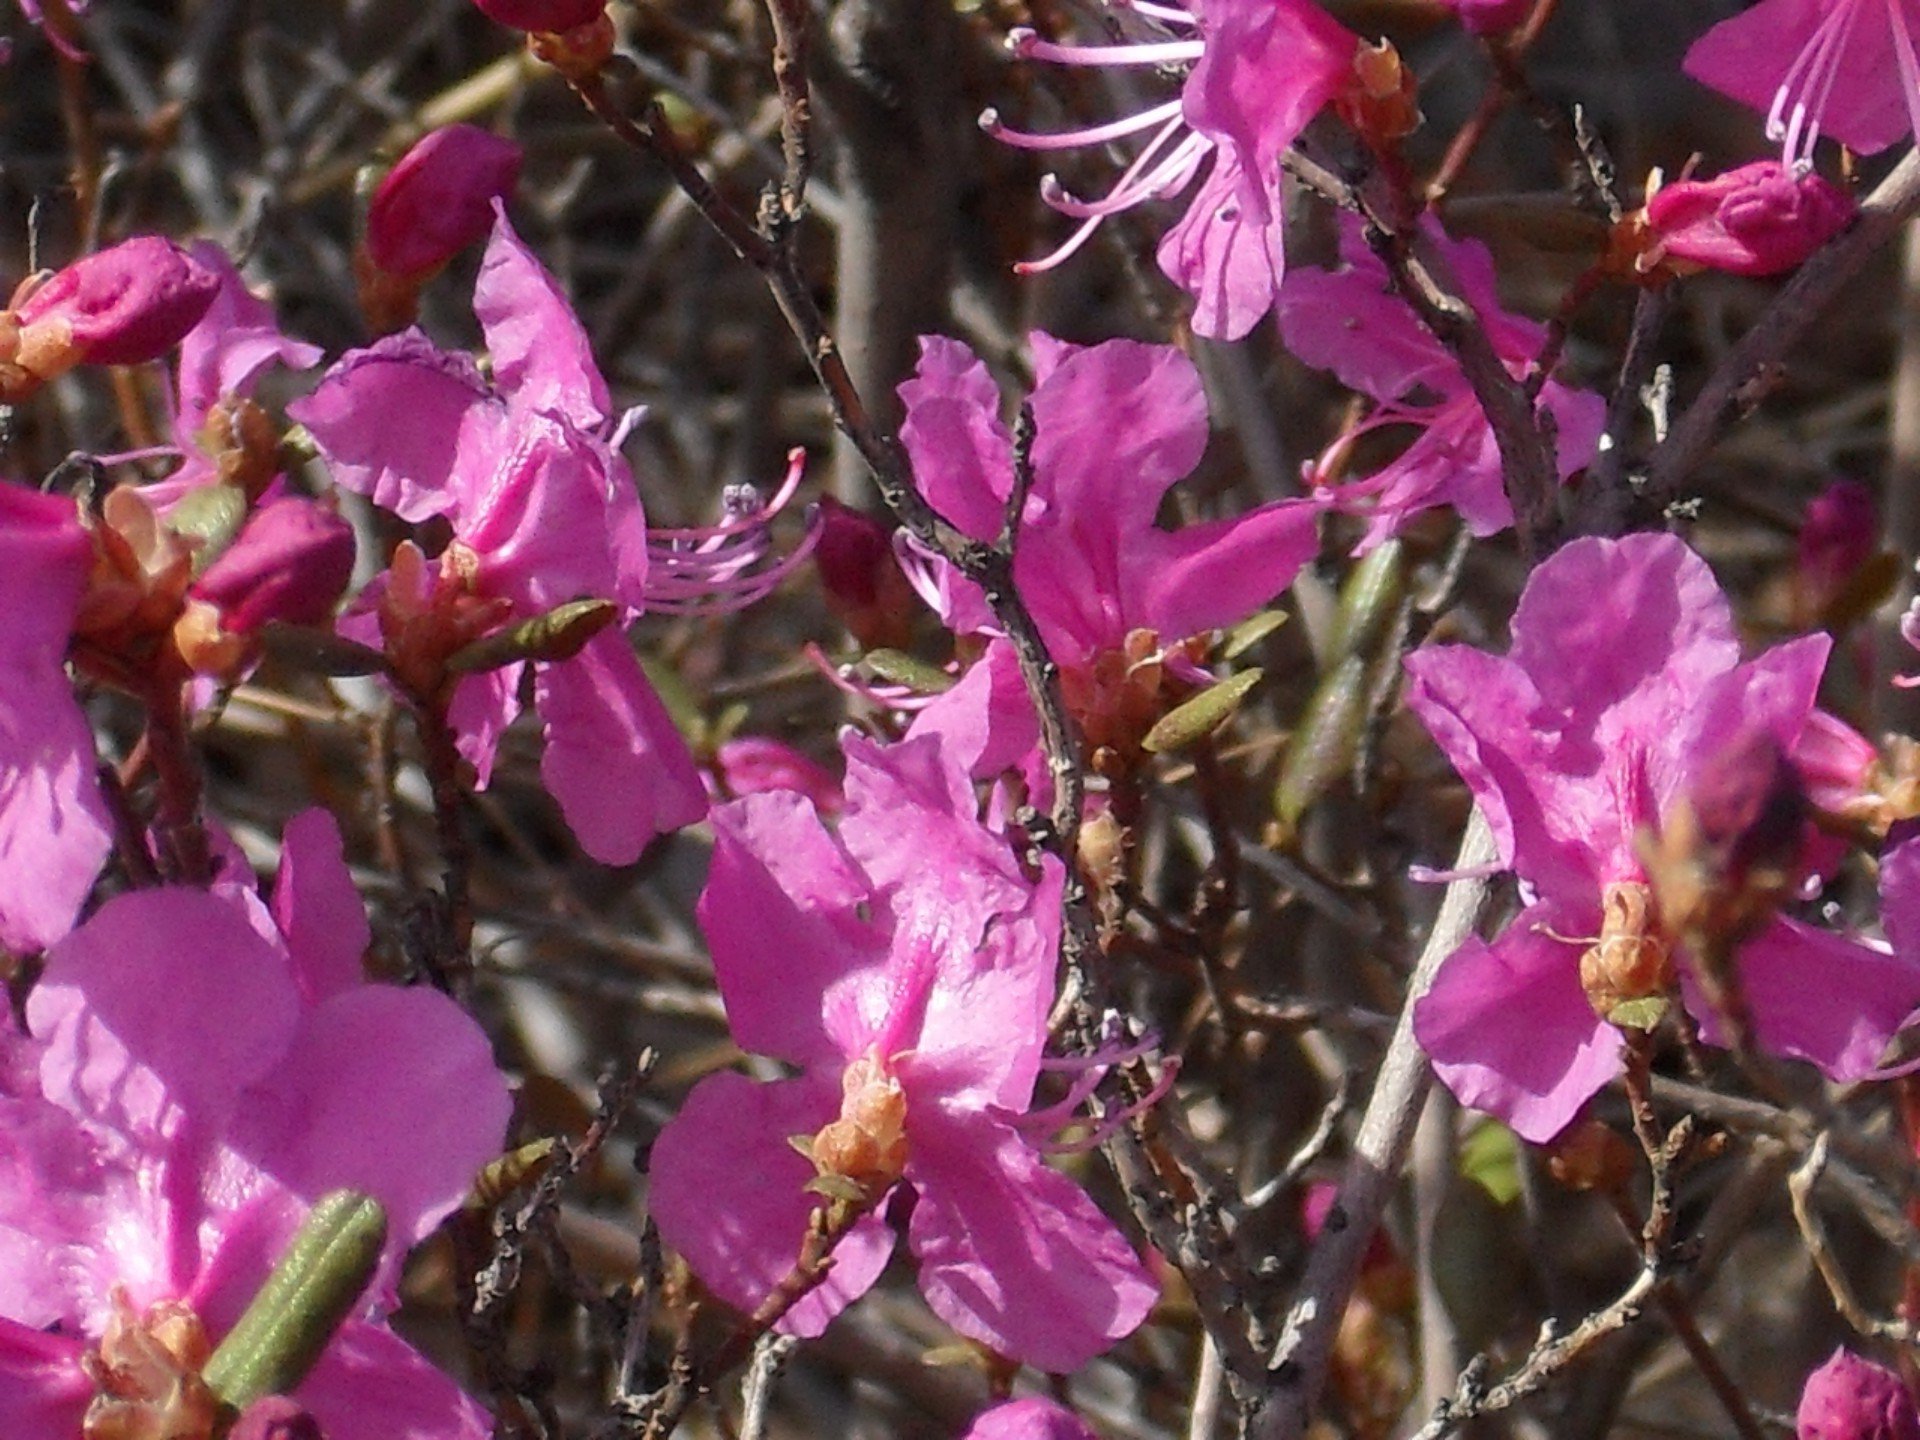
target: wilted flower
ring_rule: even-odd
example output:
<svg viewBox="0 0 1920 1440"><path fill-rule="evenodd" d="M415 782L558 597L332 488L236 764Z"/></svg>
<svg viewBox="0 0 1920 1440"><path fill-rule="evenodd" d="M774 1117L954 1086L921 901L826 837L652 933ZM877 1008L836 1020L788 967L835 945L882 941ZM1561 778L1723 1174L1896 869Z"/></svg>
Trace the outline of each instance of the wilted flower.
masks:
<svg viewBox="0 0 1920 1440"><path fill-rule="evenodd" d="M1807 1377L1796 1415L1796 1440L1920 1440L1920 1413L1904 1383L1894 1371L1858 1356L1839 1347L1826 1363Z"/></svg>
<svg viewBox="0 0 1920 1440"><path fill-rule="evenodd" d="M1748 164L1705 181L1688 179L1663 186L1649 196L1644 213L1644 248L1639 264L1644 270L1663 265L1670 272L1709 269L1750 277L1774 276L1793 269L1850 223L1858 208L1850 196L1815 172L1797 173L1776 159Z"/></svg>

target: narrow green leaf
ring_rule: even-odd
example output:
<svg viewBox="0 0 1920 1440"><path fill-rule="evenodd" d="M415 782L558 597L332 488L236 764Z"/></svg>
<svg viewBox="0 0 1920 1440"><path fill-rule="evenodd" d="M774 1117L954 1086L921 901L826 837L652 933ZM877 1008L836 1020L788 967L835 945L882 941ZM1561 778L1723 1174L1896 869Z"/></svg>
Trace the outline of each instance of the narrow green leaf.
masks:
<svg viewBox="0 0 1920 1440"><path fill-rule="evenodd" d="M1167 753L1182 750L1211 734L1230 718L1263 677L1263 670L1251 668L1205 689L1162 716L1152 727L1141 743L1149 753Z"/></svg>

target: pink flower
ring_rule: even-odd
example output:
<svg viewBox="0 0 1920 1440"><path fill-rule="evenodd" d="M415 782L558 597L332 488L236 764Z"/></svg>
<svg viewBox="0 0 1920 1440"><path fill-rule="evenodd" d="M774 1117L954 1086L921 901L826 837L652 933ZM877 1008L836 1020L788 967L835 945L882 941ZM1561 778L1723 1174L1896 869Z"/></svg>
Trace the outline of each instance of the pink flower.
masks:
<svg viewBox="0 0 1920 1440"><path fill-rule="evenodd" d="M669 544L655 557L631 474L616 447L622 435L584 332L560 292L499 211L476 287L475 305L494 363L491 383L465 355L440 350L415 329L342 357L312 396L289 409L312 433L337 482L416 523L438 515L452 523L453 541L432 567L414 563L373 587L356 632L371 643L432 650L398 656L401 664L424 666L435 686L447 653L479 635L584 597L613 600L630 619L650 602L650 571L657 565L673 606L696 578L732 596L752 595L764 572L724 573L723 563L755 529L749 520L722 527L720 557ZM547 734L541 774L583 847L603 863L628 864L657 835L699 819L706 801L693 759L618 628L600 631L574 658L535 665L535 702ZM462 752L486 786L500 736L519 710L520 663L458 679L449 712Z"/></svg>
<svg viewBox="0 0 1920 1440"><path fill-rule="evenodd" d="M479 1440L491 1432L485 1414L384 1325L401 1257L464 1197L477 1169L498 1151L510 1103L484 1034L438 992L361 983L359 960L368 934L330 816L312 811L290 823L270 914L248 890L162 888L116 897L52 949L26 1010L35 1039L0 1032L0 1428L13 1440L74 1440L95 1391L82 1360L97 1345L154 1341L168 1357L155 1382L196 1375L199 1362L252 1298L313 1199L343 1185L374 1195L389 1215L389 1246L362 1313L344 1324L295 1397L333 1440L382 1440L402 1432L442 1440Z"/></svg>
<svg viewBox="0 0 1920 1440"><path fill-rule="evenodd" d="M1166 492L1197 466L1209 436L1205 395L1193 363L1173 348L1119 340L1081 348L1035 333L1033 482L1015 551L1014 582L1061 671L1066 696L1091 744L1133 747L1165 706L1158 688L1163 672L1184 683L1204 678L1187 645L1247 617L1285 588L1317 549L1317 505L1304 499L1273 502L1238 516L1165 531L1155 520ZM1014 479L1013 438L999 417L1000 393L984 365L960 342L924 336L916 376L899 389L907 411L900 435L922 495L962 531L981 540L997 536ZM926 712L922 723L949 731L963 723L975 732L960 747L981 775L1029 751L1038 734L1004 641ZM978 589L937 560L924 560L916 575L923 592L955 634L998 634L990 608Z"/></svg>
<svg viewBox="0 0 1920 1440"><path fill-rule="evenodd" d="M75 698L63 663L89 570L92 546L72 501L0 481L0 612L8 617L0 630L0 738L0 948L19 954L42 949L69 931L111 847L111 829L96 777L97 760L90 727Z"/></svg>
<svg viewBox="0 0 1920 1440"><path fill-rule="evenodd" d="M1920 1413L1901 1378L1893 1371L1840 1348L1806 1380L1796 1415L1796 1440L1920 1440Z"/></svg>
<svg viewBox="0 0 1920 1440"><path fill-rule="evenodd" d="M1856 151L1872 154L1913 133L1920 115L1920 58L1916 54L1916 35L1920 33L1920 0L1766 0L1712 28L1689 49L1683 68L1697 80L1767 114L1767 137L1783 144L1783 160L1798 171L1807 169L1820 134L1826 133Z"/></svg>
<svg viewBox="0 0 1920 1440"><path fill-rule="evenodd" d="M1051 1400L1043 1398L1030 1398L996 1405L981 1413L960 1440L1099 1440L1094 1431L1073 1412Z"/></svg>
<svg viewBox="0 0 1920 1440"><path fill-rule="evenodd" d="M283 496L256 508L234 543L220 553L193 583L189 595L216 608L223 633L245 636L271 621L311 626L328 620L351 578L356 552L352 527L329 507L298 496Z"/></svg>
<svg viewBox="0 0 1920 1440"><path fill-rule="evenodd" d="M1814 172L1796 173L1775 159L1739 167L1706 181L1684 180L1662 187L1648 199L1645 216L1650 244L1648 262L1674 262L1751 277L1773 276L1793 269L1850 223L1858 208L1849 195Z"/></svg>
<svg viewBox="0 0 1920 1440"><path fill-rule="evenodd" d="M0 317L0 401L17 402L48 381L81 363L128 365L156 359L177 344L212 305L219 281L180 247L158 236L139 236L77 260L39 283L30 283Z"/></svg>
<svg viewBox="0 0 1920 1440"><path fill-rule="evenodd" d="M1056 44L1022 28L1008 38L1016 56L1069 65L1157 67L1192 63L1181 97L1109 124L1049 136L1011 130L990 110L980 117L984 129L1007 143L1034 150L1067 150L1152 132L1107 196L1091 201L1074 198L1050 175L1041 190L1046 204L1081 223L1063 244L1045 259L1019 267L1026 273L1051 268L1076 253L1106 217L1137 205L1183 193L1205 172L1183 219L1162 238L1157 257L1164 273L1197 301L1192 326L1200 334L1229 340L1242 336L1272 307L1284 270L1281 158L1315 114L1353 83L1358 39L1309 0L1196 0L1186 8L1166 3L1116 5L1116 21L1139 24L1144 33L1131 43L1101 46Z"/></svg>
<svg viewBox="0 0 1920 1440"><path fill-rule="evenodd" d="M1304 362L1332 370L1344 384L1379 401L1379 408L1356 430L1336 441L1336 456L1367 430L1393 425L1418 425L1422 432L1399 457L1371 477L1341 484L1331 496L1340 507L1365 511L1370 522L1357 550L1364 553L1394 534L1414 515L1439 505L1453 506L1474 535L1492 535L1513 524L1497 442L1478 400L1453 355L1427 329L1392 287L1385 265L1367 246L1359 221L1345 217L1341 234L1342 267L1336 271L1300 270L1290 275L1279 301L1279 320L1286 345ZM1525 373L1545 344L1545 328L1500 308L1491 258L1481 244L1451 240L1430 224L1426 235L1458 281L1458 292L1475 310L1496 353L1516 377ZM1604 402L1598 396L1548 380L1538 402L1554 419L1558 469L1563 480L1590 463L1604 425Z"/></svg>
<svg viewBox="0 0 1920 1440"><path fill-rule="evenodd" d="M1409 702L1468 783L1497 837L1501 861L1529 887L1532 901L1493 944L1470 939L1446 964L1415 1012L1416 1031L1442 1079L1463 1102L1497 1115L1530 1141L1551 1139L1619 1069L1621 1040L1583 986L1584 961L1645 963L1645 995L1667 991L1665 939L1652 924L1651 890L1636 843L1642 829L1660 831L1739 735L1757 736L1791 756L1815 716L1814 696L1831 642L1825 635L1804 637L1742 664L1731 611L1706 565L1676 538L1636 534L1617 541L1582 538L1564 547L1533 572L1512 623L1513 647L1504 659L1462 646L1428 647L1408 658ZM1739 983L1761 1047L1811 1061L1832 1079L1858 1079L1872 1072L1888 1040L1920 1001L1920 963L1777 915L1763 922L1737 949ZM1709 1043L1721 1043L1721 1023L1680 954L1678 990Z"/></svg>
<svg viewBox="0 0 1920 1440"><path fill-rule="evenodd" d="M1072 1371L1141 1323L1156 1293L1132 1248L1075 1183L1046 1165L1030 1132L1053 1117L1029 1116L1054 991L1063 872L1050 857L1031 881L1004 835L979 823L968 777L932 740L909 740L888 748L847 736L847 813L835 835L797 793L768 792L715 808L715 861L698 909L736 1042L799 1067L799 1077L760 1085L735 1072L711 1076L697 1086L652 1149L650 1203L662 1236L726 1302L751 1312L793 1268L817 1198L807 1190L816 1168L790 1146L788 1137L812 1135L816 1164L863 1147L873 1163L862 1177L876 1192L896 1183L914 1195L906 1242L919 1261L919 1284L933 1310L961 1333L1044 1370ZM811 1337L877 1279L894 1244L882 1201L840 1240L826 1282L787 1312L782 1328Z"/></svg>

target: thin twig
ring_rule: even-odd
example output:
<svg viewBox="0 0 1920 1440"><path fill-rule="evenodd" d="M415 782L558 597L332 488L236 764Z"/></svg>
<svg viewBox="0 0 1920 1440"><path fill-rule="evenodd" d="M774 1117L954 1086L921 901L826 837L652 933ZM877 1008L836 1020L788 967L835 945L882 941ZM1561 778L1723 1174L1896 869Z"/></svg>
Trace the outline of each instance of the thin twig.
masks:
<svg viewBox="0 0 1920 1440"><path fill-rule="evenodd" d="M1406 1161L1431 1080L1430 1066L1413 1031L1413 1011L1445 960L1474 932L1492 891L1491 880L1473 873L1496 857L1495 841L1483 814L1473 812L1454 867L1464 875L1450 883L1408 987L1406 999L1359 1128L1340 1192L1308 1259L1306 1271L1273 1354L1266 1399L1247 1427L1251 1440L1301 1440L1324 1385L1338 1327L1385 1205Z"/></svg>

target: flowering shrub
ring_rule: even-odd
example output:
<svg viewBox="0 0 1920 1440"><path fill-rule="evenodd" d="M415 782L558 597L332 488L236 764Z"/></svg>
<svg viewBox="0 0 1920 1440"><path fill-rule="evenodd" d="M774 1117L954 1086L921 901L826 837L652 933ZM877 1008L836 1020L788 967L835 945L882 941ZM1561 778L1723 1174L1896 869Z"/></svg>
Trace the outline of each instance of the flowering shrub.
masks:
<svg viewBox="0 0 1920 1440"><path fill-rule="evenodd" d="M1915 290L1891 243L1919 213L1917 0L1571 6L1551 0L1100 0L1064 7L478 0L470 6L116 8L46 0L20 7L0 171L17 193L0 359L0 1432L28 1440L538 1440L857 1434L973 1437L1710 1434L1911 1438L1920 1280L1920 610L1912 463Z"/></svg>

